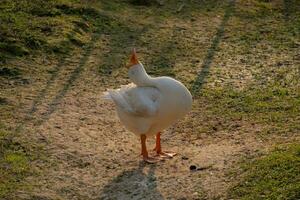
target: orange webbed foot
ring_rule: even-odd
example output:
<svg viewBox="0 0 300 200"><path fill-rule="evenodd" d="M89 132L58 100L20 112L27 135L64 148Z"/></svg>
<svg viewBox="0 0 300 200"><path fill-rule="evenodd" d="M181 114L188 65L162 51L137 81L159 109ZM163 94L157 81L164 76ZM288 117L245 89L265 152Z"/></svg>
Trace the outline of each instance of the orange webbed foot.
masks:
<svg viewBox="0 0 300 200"><path fill-rule="evenodd" d="M169 158L173 158L176 154L177 156L177 153L169 151L162 151L161 142L160 136L161 136L160 132L158 132L156 136L156 145L154 149L152 150L157 152L156 153L157 155L155 156L162 158L162 159Z"/></svg>
<svg viewBox="0 0 300 200"><path fill-rule="evenodd" d="M166 156L170 158L172 158L178 154L176 152L166 151L164 152L159 153L164 156Z"/></svg>
<svg viewBox="0 0 300 200"><path fill-rule="evenodd" d="M178 154L175 152L166 151L164 152L157 152L157 155L155 156L157 156L164 159L167 158L172 158Z"/></svg>
<svg viewBox="0 0 300 200"><path fill-rule="evenodd" d="M153 157L149 156L147 157L143 157L143 160L147 163L152 164L162 161L162 159L158 157Z"/></svg>

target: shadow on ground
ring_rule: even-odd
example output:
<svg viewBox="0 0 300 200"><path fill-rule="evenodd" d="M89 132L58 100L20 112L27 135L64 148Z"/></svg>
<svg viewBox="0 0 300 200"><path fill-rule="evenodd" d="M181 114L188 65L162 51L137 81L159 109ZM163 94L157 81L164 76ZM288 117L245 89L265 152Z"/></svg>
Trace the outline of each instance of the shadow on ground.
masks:
<svg viewBox="0 0 300 200"><path fill-rule="evenodd" d="M156 165L147 165L143 162L140 162L138 168L133 169L122 173L117 177L108 183L101 192L99 199L103 200L116 199L148 199L163 200L164 198L160 193L157 188L157 182L155 174ZM147 173L144 172L147 170Z"/></svg>
<svg viewBox="0 0 300 200"><path fill-rule="evenodd" d="M198 94L202 88L206 77L209 75L209 71L213 60L216 53L219 45L224 34L224 29L227 24L228 21L234 10L235 2L234 0L231 0L228 4L226 8L224 16L221 23L218 28L215 36L212 41L212 43L208 50L203 62L201 66L201 70L195 79L191 89L191 91L193 95L194 96Z"/></svg>
<svg viewBox="0 0 300 200"><path fill-rule="evenodd" d="M283 2L284 4L283 13L285 17L285 20L288 21L290 20L290 18L294 17L297 11L299 11L300 7L300 5L299 1L295 0L284 0Z"/></svg>
<svg viewBox="0 0 300 200"><path fill-rule="evenodd" d="M94 47L95 43L100 37L102 32L101 27L97 27L96 31L93 36L91 40L88 44L83 47L84 51L81 60L80 58L79 64L71 73L70 77L68 78L63 86L48 106L48 110L44 115L39 117L40 119L34 124L40 125L49 118L51 114L55 111L57 106L75 81L79 76L83 69ZM20 130L26 122L33 120L33 115L38 111L38 106L42 104L51 87L61 72L64 66L68 64L66 60L71 54L74 49L68 46L68 41L64 41L58 46L64 47L65 51L64 50L64 55L60 57L57 65L53 69L51 75L47 81L44 87L38 94L35 98L30 108L22 122L17 126L16 130ZM99 12L97 16L99 19L100 23L108 23L111 19L107 16ZM69 34L71 38L73 37L76 32L77 26Z"/></svg>
<svg viewBox="0 0 300 200"><path fill-rule="evenodd" d="M57 108L61 101L64 97L70 88L74 83L76 80L80 75L89 58L94 47L95 43L100 37L101 34L97 33L96 33L90 42L85 48L85 52L84 52L82 57L79 62L79 64L72 72L70 76L65 83L61 89L56 95L49 105L47 112L45 113L44 114L36 124L39 125L48 120L50 116Z"/></svg>

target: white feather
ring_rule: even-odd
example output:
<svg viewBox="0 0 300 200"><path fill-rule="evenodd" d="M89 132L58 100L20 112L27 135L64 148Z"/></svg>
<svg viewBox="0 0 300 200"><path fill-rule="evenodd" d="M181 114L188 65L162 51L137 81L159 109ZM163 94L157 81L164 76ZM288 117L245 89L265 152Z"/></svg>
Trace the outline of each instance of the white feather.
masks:
<svg viewBox="0 0 300 200"><path fill-rule="evenodd" d="M138 87L134 84L131 84L123 86L119 89L113 90L108 90L108 91L104 93L103 98L105 99L109 99L113 100L116 105L125 112L132 115L143 117L147 117L155 115L157 111L160 96L160 92L156 88L152 87Z"/></svg>
<svg viewBox="0 0 300 200"><path fill-rule="evenodd" d="M117 107L117 112L121 122L123 123L128 130L138 135L143 134L150 135L154 135L166 128L183 116L191 109L192 101L192 96L186 87L180 82L168 77L151 78L146 72L142 64L137 64L129 69L129 77L133 83L121 87L121 88L113 90L109 90L103 94L103 98L113 100Z"/></svg>

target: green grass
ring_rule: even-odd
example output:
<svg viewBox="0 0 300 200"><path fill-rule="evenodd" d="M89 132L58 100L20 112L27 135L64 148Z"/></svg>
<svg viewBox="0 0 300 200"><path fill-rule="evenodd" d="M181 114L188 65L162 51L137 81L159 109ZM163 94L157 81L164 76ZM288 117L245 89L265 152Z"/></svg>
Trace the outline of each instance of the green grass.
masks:
<svg viewBox="0 0 300 200"><path fill-rule="evenodd" d="M101 17L96 9L86 6L79 1L73 0L51 0L47 1L37 0L3 0L0 3L0 59L2 63L11 58L23 56L36 53L40 51L48 53L65 53L74 46L83 46L89 39L86 33L94 30L94 26Z"/></svg>
<svg viewBox="0 0 300 200"><path fill-rule="evenodd" d="M211 115L220 116L228 121L241 120L251 121L253 123L259 124L265 127L264 131L267 135L265 136L274 135L287 134L292 133L297 134L300 130L300 120L299 116L300 110L300 95L299 91L280 86L268 86L265 88L260 88L254 87L241 90L237 90L233 88L222 88L206 89L202 91L201 99L208 103L207 108L211 113Z"/></svg>
<svg viewBox="0 0 300 200"><path fill-rule="evenodd" d="M34 157L32 153L22 144L16 140L16 135L1 124L0 129L0 198L4 198L11 194L18 189L21 188L30 187L23 182L24 178L28 176L34 172L31 168L31 162Z"/></svg>
<svg viewBox="0 0 300 200"><path fill-rule="evenodd" d="M281 200L293 200L300 199L300 144L293 144L295 145L283 146L279 147L274 151L267 155L242 165L242 179L236 186L231 189L230 194L230 198L236 199L251 200L257 200L261 199L268 200L274 199Z"/></svg>
<svg viewBox="0 0 300 200"><path fill-rule="evenodd" d="M242 2L238 3L241 4L240 8L236 11L234 20L237 22L242 22L242 24L238 24L232 31L235 36L233 39L240 43L242 43L245 47L244 52L248 49L256 48L257 46L262 44L271 46L276 49L297 48L299 40L297 39L300 34L300 20L299 18L300 14L299 10L300 6L299 2L292 0L286 0L284 1L251 1L252 3Z"/></svg>
<svg viewBox="0 0 300 200"><path fill-rule="evenodd" d="M224 31L224 35L216 51L210 72L201 91L193 94L197 102L196 109L201 108L207 118L204 129L199 131L199 135L205 132L215 132L212 128L232 130L230 124L236 121L242 121L251 124L259 125L263 129L258 133L266 137L273 136L298 134L300 130L300 120L299 116L300 108L300 89L299 68L297 64L297 46L299 46L300 31L299 26L300 13L299 11L300 5L299 1L261 1L253 0L251 1L237 1L234 7L234 10ZM216 119L223 122L215 127ZM190 85L196 84L195 80L191 80Z"/></svg>
<svg viewBox="0 0 300 200"><path fill-rule="evenodd" d="M141 60L145 65L149 74L155 76L159 76L163 75L175 77L177 76L174 70L177 61L181 60L195 59L191 52L197 51L197 44L182 36L182 32L186 29L176 26L176 22L185 22L195 21L198 16L210 16L217 13L222 13L226 2L220 1L214 1L200 4L197 2L192 1L186 4L180 14L176 11L182 3L175 1L166 1L162 7L155 3L150 5L144 6L138 5L129 1L114 1L106 2L104 1L102 5L104 9L112 11L118 18L119 26L112 30L108 38L111 42L109 45L111 50L107 55L103 55L103 60L99 69L100 76L111 76L112 73L119 71L124 72L119 74L126 74L122 68L128 61L129 48L136 47ZM167 21L171 27L165 28L163 26ZM125 14L126 20L119 17ZM189 30L196 34L198 33L194 30Z"/></svg>

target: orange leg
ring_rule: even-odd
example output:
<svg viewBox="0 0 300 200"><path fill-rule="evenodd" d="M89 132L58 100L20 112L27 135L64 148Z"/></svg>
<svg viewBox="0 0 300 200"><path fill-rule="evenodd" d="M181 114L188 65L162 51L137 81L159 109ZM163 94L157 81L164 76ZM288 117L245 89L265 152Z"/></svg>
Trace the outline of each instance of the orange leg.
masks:
<svg viewBox="0 0 300 200"><path fill-rule="evenodd" d="M157 153L157 154L161 153L161 138L160 137L161 135L159 131L156 135L156 145L154 149L154 151L158 152Z"/></svg>
<svg viewBox="0 0 300 200"><path fill-rule="evenodd" d="M148 154L148 152L146 146L146 135L141 135L141 141L142 153L141 153L143 157L143 160L149 163L155 163L161 160L153 157L150 157Z"/></svg>
<svg viewBox="0 0 300 200"><path fill-rule="evenodd" d="M173 152L168 152L170 151L163 152L161 146L161 137L160 139L161 134L159 131L156 136L156 148L155 146L154 151L156 151L157 155L164 158L166 157L170 158L174 157L177 153Z"/></svg>

